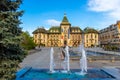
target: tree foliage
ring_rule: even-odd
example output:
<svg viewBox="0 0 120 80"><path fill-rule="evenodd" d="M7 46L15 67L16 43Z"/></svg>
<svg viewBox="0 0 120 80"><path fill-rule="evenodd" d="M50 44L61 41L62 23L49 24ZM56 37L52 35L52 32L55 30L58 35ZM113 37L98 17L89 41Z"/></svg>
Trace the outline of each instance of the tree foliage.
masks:
<svg viewBox="0 0 120 80"><path fill-rule="evenodd" d="M36 45L33 40L33 39L28 32L23 32L21 35L23 39L22 38L21 46L25 49L27 50L34 49Z"/></svg>
<svg viewBox="0 0 120 80"><path fill-rule="evenodd" d="M18 67L19 61L20 63L25 56L25 53L21 47L20 45L21 39L20 34L21 36L22 31L19 25L21 24L19 17L22 16L23 12L24 11L18 11L18 9L20 5L22 2L22 0L0 0L0 80L14 80L15 76L15 73Z"/></svg>

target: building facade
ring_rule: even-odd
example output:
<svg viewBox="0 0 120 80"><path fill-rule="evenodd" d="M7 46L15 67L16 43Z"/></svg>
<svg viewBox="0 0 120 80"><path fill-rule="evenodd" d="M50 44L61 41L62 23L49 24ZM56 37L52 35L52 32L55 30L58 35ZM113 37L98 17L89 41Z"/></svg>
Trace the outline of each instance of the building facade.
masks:
<svg viewBox="0 0 120 80"><path fill-rule="evenodd" d="M85 47L89 47L91 45L95 45L98 41L98 33L90 32L90 31L84 35L84 30L83 32L79 26L71 26L71 25L68 20L65 14L63 18L63 19L60 25L61 26L53 26L48 30L43 29L45 28L39 28L34 31L33 30L33 35L34 41L38 46L42 45L47 46L66 46L64 45L73 46L77 46L81 44L83 40ZM87 42L90 40L88 39L93 39L93 41L91 42ZM90 38L91 37L87 37L87 36L91 36L92 35L94 36ZM84 38L85 36L85 40ZM95 38L97 39L94 39Z"/></svg>
<svg viewBox="0 0 120 80"><path fill-rule="evenodd" d="M87 27L87 28L84 29L84 43L85 45L83 46L88 47L94 47L99 45L98 42L98 33L100 33L96 30L92 28Z"/></svg>
<svg viewBox="0 0 120 80"><path fill-rule="evenodd" d="M115 24L110 25L110 26L99 31L100 35L99 36L100 43L102 47L106 47L104 46L109 45L115 46L120 48L120 21L116 21L118 22Z"/></svg>

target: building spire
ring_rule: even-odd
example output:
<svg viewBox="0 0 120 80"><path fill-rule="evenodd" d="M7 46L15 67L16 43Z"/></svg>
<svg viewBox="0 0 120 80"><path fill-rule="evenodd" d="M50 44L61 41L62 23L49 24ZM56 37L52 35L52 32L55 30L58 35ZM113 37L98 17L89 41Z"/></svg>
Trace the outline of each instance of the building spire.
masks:
<svg viewBox="0 0 120 80"><path fill-rule="evenodd" d="M71 25L68 20L65 12L64 15L64 16L62 20L61 25L64 24L66 24Z"/></svg>
<svg viewBox="0 0 120 80"><path fill-rule="evenodd" d="M64 16L66 16L66 13L64 13Z"/></svg>
<svg viewBox="0 0 120 80"><path fill-rule="evenodd" d="M69 22L67 18L66 13L64 13L64 16L62 22Z"/></svg>

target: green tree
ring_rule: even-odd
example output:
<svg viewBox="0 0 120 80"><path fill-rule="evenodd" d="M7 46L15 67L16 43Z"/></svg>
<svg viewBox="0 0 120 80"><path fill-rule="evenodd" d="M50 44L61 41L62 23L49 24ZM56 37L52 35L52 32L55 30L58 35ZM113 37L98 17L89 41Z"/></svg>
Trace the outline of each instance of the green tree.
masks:
<svg viewBox="0 0 120 80"><path fill-rule="evenodd" d="M14 80L15 76L15 73L18 67L19 67L18 65L22 60L25 56L25 52L23 50L20 45L21 39L20 34L21 36L22 31L19 25L21 24L21 22L19 18L21 15L22 17L23 11L18 11L19 6L22 2L22 0L0 0L0 80Z"/></svg>
<svg viewBox="0 0 120 80"><path fill-rule="evenodd" d="M34 39L30 36L29 32L23 32L21 35L23 39L22 40L21 44L23 48L27 50L34 49L36 45L33 40Z"/></svg>

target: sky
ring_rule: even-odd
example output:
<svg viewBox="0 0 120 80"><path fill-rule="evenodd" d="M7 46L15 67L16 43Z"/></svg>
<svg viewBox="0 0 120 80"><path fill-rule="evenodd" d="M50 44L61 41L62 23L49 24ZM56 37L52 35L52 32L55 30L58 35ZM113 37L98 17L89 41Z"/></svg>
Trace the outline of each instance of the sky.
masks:
<svg viewBox="0 0 120 80"><path fill-rule="evenodd" d="M68 19L71 24L71 26L79 26L82 30L86 27L89 27L94 28L98 30L100 30L107 27L112 24L116 24L117 21L120 20L120 0L23 0L23 2L20 7L20 10L24 10L25 11L22 17L21 18L22 24L20 25L23 29L23 31L28 31L32 36L32 32L39 27L45 27L43 28L48 29L52 26L59 26L64 16L65 13Z"/></svg>

